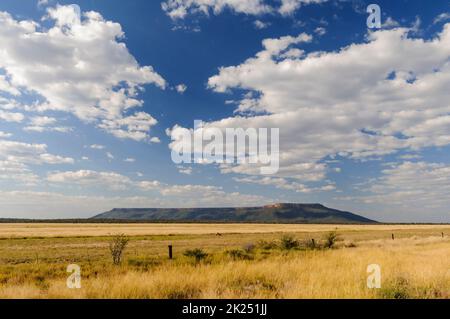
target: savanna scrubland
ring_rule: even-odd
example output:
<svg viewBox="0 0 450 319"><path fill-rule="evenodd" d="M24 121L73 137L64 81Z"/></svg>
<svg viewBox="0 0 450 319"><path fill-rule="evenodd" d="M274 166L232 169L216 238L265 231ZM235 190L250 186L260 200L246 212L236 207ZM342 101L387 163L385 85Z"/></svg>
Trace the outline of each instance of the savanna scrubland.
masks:
<svg viewBox="0 0 450 319"><path fill-rule="evenodd" d="M319 225L219 224L0 224L0 298L168 298L172 299L203 298L450 298L450 225ZM367 288L367 266L376 263L381 267L381 289ZM71 264L78 264L81 270L81 289L69 289L66 284L69 274L66 267ZM119 233L127 242L118 263L114 264L110 247ZM168 245L173 245L173 259L168 259Z"/></svg>

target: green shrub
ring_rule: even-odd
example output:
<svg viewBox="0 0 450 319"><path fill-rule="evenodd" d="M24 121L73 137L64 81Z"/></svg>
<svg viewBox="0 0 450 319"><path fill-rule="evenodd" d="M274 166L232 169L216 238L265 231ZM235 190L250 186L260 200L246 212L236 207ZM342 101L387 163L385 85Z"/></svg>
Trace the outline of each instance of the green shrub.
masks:
<svg viewBox="0 0 450 319"><path fill-rule="evenodd" d="M291 250L299 247L300 245L298 241L292 236L288 235L281 237L281 248L285 250Z"/></svg>
<svg viewBox="0 0 450 319"><path fill-rule="evenodd" d="M335 231L331 231L325 235L325 247L330 249L334 247L338 239L338 236L336 232Z"/></svg>
<svg viewBox="0 0 450 319"><path fill-rule="evenodd" d="M239 249L235 249L227 251L227 254L234 260L252 260L253 258L253 256L249 253L243 250Z"/></svg>
<svg viewBox="0 0 450 319"><path fill-rule="evenodd" d="M198 263L207 258L208 256L208 254L201 249L195 248L197 249L187 250L185 251L183 255L187 257L192 258Z"/></svg>
<svg viewBox="0 0 450 319"><path fill-rule="evenodd" d="M259 240L257 246L264 250L269 250L277 248L277 246L276 242L271 242L263 240Z"/></svg>
<svg viewBox="0 0 450 319"><path fill-rule="evenodd" d="M252 253L255 250L256 246L252 243L248 243L243 246L243 250L248 254Z"/></svg>
<svg viewBox="0 0 450 319"><path fill-rule="evenodd" d="M311 249L312 250L317 249L319 248L319 244L314 240L316 239L310 239L305 242L305 246L307 249Z"/></svg>
<svg viewBox="0 0 450 319"><path fill-rule="evenodd" d="M127 245L129 240L127 236L123 234L116 234L112 239L109 246L112 259L113 259L113 264L118 266L121 262L123 253Z"/></svg>

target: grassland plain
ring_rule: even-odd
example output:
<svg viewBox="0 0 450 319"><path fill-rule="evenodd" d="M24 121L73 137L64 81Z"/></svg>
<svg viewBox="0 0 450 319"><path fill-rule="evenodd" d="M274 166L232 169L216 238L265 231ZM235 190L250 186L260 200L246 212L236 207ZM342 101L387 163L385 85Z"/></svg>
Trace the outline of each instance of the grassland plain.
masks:
<svg viewBox="0 0 450 319"><path fill-rule="evenodd" d="M0 298L450 298L450 225L343 225L191 224L0 224ZM130 240L119 267L112 264L109 246L112 236L119 233L127 234ZM69 264L77 264L81 267L82 289L67 289L66 282L68 275L66 269ZM381 266L382 289L367 289L367 267L370 263ZM336 230L339 239L333 249L323 249L325 235ZM182 253L198 248L209 255L198 262ZM287 233L298 243L291 249L283 249L281 240ZM174 260L167 259L167 245L174 245ZM318 247L311 247L312 238Z"/></svg>

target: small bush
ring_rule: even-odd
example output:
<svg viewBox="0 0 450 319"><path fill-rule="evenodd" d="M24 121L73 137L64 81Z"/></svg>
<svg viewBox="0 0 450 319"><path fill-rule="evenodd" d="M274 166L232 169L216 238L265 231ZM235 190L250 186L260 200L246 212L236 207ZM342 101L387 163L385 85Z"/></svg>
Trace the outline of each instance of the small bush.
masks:
<svg viewBox="0 0 450 319"><path fill-rule="evenodd" d="M448 289L445 286L445 282L442 286L440 282L430 282L423 286L417 286L413 284L413 282L402 276L399 276L388 282L379 292L379 297L386 299L448 299L449 297Z"/></svg>
<svg viewBox="0 0 450 319"><path fill-rule="evenodd" d="M254 244L252 243L247 243L249 244L245 244L243 247L243 250L247 253L249 254L253 252L255 249L256 248Z"/></svg>
<svg viewBox="0 0 450 319"><path fill-rule="evenodd" d="M113 260L113 264L118 266L121 262L123 253L127 245L129 240L127 236L123 234L118 234L113 237L111 241L109 246L111 255Z"/></svg>
<svg viewBox="0 0 450 319"><path fill-rule="evenodd" d="M187 250L184 252L184 256L194 259L196 263L198 263L207 258L208 256L208 254L201 249L195 248L197 249Z"/></svg>
<svg viewBox="0 0 450 319"><path fill-rule="evenodd" d="M381 289L380 292L381 297L385 299L407 299L411 298L411 291L409 282L406 278L400 277L398 277L386 287Z"/></svg>
<svg viewBox="0 0 450 319"><path fill-rule="evenodd" d="M238 249L235 249L227 251L227 254L234 260L252 260L253 258L254 257L247 252L243 250Z"/></svg>
<svg viewBox="0 0 450 319"><path fill-rule="evenodd" d="M285 250L291 250L299 247L300 245L298 241L292 236L288 235L281 237L281 248Z"/></svg>
<svg viewBox="0 0 450 319"><path fill-rule="evenodd" d="M275 242L271 242L263 240L260 240L257 245L259 247L264 250L269 250L274 249L278 246L277 245Z"/></svg>
<svg viewBox="0 0 450 319"><path fill-rule="evenodd" d="M201 297L202 289L202 280L179 280L180 277L170 278L161 278L157 277L154 289L155 293L152 295L155 297L165 299L197 299Z"/></svg>
<svg viewBox="0 0 450 319"><path fill-rule="evenodd" d="M338 239L338 236L336 232L335 231L331 231L325 235L325 247L330 249L334 247Z"/></svg>
<svg viewBox="0 0 450 319"><path fill-rule="evenodd" d="M305 246L308 249L315 250L313 249L318 249L319 247L318 243L314 240L316 239L310 239L306 241Z"/></svg>

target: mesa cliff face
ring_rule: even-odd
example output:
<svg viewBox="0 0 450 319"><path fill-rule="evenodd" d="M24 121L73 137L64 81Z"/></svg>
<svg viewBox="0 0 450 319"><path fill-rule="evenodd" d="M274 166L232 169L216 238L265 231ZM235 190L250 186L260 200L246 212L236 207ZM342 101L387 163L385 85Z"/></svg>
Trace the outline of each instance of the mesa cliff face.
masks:
<svg viewBox="0 0 450 319"><path fill-rule="evenodd" d="M375 223L377 222L359 215L326 207L320 204L278 203L259 207L225 208L117 208L107 212L92 217L92 219L117 220L142 221L151 221L160 222L164 221L173 222L250 222L256 223L261 222L288 223L345 223L354 224Z"/></svg>

